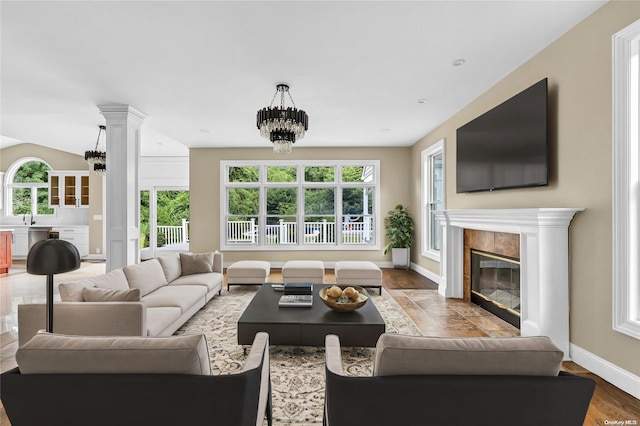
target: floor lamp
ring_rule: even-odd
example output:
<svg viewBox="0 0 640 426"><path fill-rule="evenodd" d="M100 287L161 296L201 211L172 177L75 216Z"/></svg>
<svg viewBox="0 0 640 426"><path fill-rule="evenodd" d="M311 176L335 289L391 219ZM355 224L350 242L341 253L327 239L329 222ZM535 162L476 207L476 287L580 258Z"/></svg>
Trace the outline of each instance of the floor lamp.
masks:
<svg viewBox="0 0 640 426"><path fill-rule="evenodd" d="M66 241L57 239L50 238L36 243L30 248L27 258L27 272L36 275L47 275L46 316L46 332L53 332L53 276L56 274L75 270L80 267L80 257L77 248L72 244Z"/></svg>

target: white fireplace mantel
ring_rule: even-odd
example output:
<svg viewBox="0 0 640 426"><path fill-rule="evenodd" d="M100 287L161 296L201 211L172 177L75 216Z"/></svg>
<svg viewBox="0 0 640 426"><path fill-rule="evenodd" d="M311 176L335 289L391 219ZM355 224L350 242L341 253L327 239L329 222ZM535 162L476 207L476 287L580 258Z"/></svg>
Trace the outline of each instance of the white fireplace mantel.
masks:
<svg viewBox="0 0 640 426"><path fill-rule="evenodd" d="M538 209L490 209L468 210L443 210L435 213L443 229L443 238L441 252L441 272L439 293L446 297L463 298L463 256L464 244L463 233L464 229L470 229L520 234L521 336L547 336L564 351L565 359L569 359L569 324L568 227L575 214L584 208L540 208Z"/></svg>

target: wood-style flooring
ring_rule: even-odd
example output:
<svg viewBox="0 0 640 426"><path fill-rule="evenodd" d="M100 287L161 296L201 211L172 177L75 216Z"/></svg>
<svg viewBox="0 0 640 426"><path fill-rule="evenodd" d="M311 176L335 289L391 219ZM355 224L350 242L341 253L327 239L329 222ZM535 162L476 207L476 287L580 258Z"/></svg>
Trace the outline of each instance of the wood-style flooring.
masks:
<svg viewBox="0 0 640 426"><path fill-rule="evenodd" d="M383 287L407 313L424 335L447 337L502 337L519 335L519 330L470 303L455 299L446 299L438 294L436 284L412 270L392 269L383 269ZM571 361L563 364L564 369L573 373L593 378L596 382L596 387L584 425L589 426L600 426L610 424L640 424L640 401ZM281 271L273 268L268 281L275 282L281 281ZM11 426L3 409L0 405L0 426ZM325 270L325 283L336 282L332 270ZM3 359L12 356L7 354L5 345ZM10 362L1 365L4 372Z"/></svg>

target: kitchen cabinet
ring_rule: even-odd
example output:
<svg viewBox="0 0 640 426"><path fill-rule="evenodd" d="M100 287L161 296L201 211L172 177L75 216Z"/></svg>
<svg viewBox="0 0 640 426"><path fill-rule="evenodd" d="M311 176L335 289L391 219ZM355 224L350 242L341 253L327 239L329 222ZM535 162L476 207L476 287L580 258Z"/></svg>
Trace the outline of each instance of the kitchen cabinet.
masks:
<svg viewBox="0 0 640 426"><path fill-rule="evenodd" d="M12 256L15 260L15 258L26 258L28 253L28 227L24 226L16 226L13 232L13 237Z"/></svg>
<svg viewBox="0 0 640 426"><path fill-rule="evenodd" d="M88 208L89 204L89 175L88 171L67 171L63 172L53 171L49 173L49 207L68 208Z"/></svg>
<svg viewBox="0 0 640 426"><path fill-rule="evenodd" d="M59 239L67 241L73 244L78 250L81 258L89 255L89 237L88 226L66 226L62 227L54 226L51 231L57 231L59 234Z"/></svg>
<svg viewBox="0 0 640 426"><path fill-rule="evenodd" d="M0 274L8 273L9 268L12 266L12 243L13 235L11 230L0 230Z"/></svg>

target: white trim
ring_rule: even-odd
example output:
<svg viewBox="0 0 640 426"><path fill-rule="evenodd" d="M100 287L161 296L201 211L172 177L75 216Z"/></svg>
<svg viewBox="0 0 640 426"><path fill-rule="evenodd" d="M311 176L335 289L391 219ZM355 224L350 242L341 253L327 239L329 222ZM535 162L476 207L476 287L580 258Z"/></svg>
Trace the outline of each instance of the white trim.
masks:
<svg viewBox="0 0 640 426"><path fill-rule="evenodd" d="M445 139L442 139L421 152L421 183L422 187L421 196L421 202L422 234L421 255L435 261L440 262L441 256L440 251L432 249L430 246L432 229L431 228L430 212L427 206L431 199L431 195L433 171L431 167L433 157L439 154L442 154L442 168L443 184L446 188L445 175ZM443 189L442 198L443 207L446 207L445 191Z"/></svg>
<svg viewBox="0 0 640 426"><path fill-rule="evenodd" d="M577 364L581 366L622 390L630 394L636 398L640 399L640 377L613 364L571 343L570 348L570 354L573 361Z"/></svg>
<svg viewBox="0 0 640 426"><path fill-rule="evenodd" d="M640 231L638 227L640 216L638 209L638 190L640 183L638 176L638 168L640 164L638 133L638 106L633 101L637 102L638 93L635 97L629 96L632 90L638 91L638 73L637 56L640 49L640 19L613 36L613 136L613 259L613 329L640 340L640 273L638 269L638 258L640 254ZM632 68L632 57L636 55L635 69Z"/></svg>
<svg viewBox="0 0 640 426"><path fill-rule="evenodd" d="M440 285L441 281L439 275L415 263L411 263L410 269L414 270L415 271L421 275L429 279L434 282L438 285Z"/></svg>

